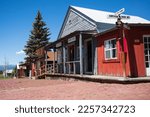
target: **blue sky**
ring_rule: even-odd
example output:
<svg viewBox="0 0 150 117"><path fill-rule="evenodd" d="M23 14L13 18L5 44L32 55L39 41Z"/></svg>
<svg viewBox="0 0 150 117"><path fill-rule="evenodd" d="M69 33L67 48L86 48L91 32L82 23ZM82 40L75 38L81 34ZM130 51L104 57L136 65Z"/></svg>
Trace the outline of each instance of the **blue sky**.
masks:
<svg viewBox="0 0 150 117"><path fill-rule="evenodd" d="M18 52L22 50L28 39L30 32L32 29L32 24L36 15L37 11L40 10L42 14L43 18L43 19L46 23L48 28L50 28L50 32L52 33L50 42L56 40L58 34L64 19L67 10L69 6L70 5L83 7L100 10L115 12L121 8L125 8L126 9L125 14L134 15L136 15L144 18L148 20L150 20L150 10L149 6L150 4L150 0L0 0L0 65L4 63L4 59L5 57L9 65L10 64L15 64L19 62L24 60L24 54L18 54L17 56L16 52Z"/></svg>

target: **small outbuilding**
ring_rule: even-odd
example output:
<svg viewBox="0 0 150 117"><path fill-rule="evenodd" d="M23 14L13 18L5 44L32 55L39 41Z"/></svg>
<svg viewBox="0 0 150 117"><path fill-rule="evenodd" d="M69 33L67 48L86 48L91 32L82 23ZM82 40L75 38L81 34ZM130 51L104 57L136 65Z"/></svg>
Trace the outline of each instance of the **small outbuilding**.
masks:
<svg viewBox="0 0 150 117"><path fill-rule="evenodd" d="M37 77L43 75L45 73L50 72L48 73L53 73L56 69L57 65L56 67L57 59L57 52L54 52L54 50L51 50L47 49L46 51L46 47L41 47L37 49L36 52L37 57L33 63L32 64L32 77Z"/></svg>
<svg viewBox="0 0 150 117"><path fill-rule="evenodd" d="M16 75L17 78L22 78L27 77L27 65L24 63L20 63L22 64L17 64L17 68Z"/></svg>

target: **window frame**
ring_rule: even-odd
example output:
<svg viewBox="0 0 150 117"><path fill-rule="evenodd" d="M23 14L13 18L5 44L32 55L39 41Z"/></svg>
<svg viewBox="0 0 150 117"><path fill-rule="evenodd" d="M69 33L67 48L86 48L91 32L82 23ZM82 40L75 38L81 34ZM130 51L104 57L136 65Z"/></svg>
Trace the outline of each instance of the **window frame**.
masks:
<svg viewBox="0 0 150 117"><path fill-rule="evenodd" d="M104 54L105 60L113 60L117 59L117 40L116 38L112 38L112 39L105 40L104 43ZM106 43L111 44L112 44L111 41L112 41L115 40L116 41L115 48L111 47L112 48L106 48ZM109 56L110 54L110 58L107 58L106 55L106 51L109 51L110 52ZM114 58L112 53L112 51L113 53L114 48L116 51L116 56ZM109 46L110 46L110 45L109 44Z"/></svg>

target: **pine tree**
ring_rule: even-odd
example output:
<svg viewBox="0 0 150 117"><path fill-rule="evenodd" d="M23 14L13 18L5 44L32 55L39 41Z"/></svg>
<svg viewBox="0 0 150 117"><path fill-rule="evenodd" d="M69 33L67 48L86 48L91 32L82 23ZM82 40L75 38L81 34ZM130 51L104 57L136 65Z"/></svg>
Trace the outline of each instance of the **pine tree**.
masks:
<svg viewBox="0 0 150 117"><path fill-rule="evenodd" d="M42 22L42 17L40 11L38 11L37 15L33 24L33 28L30 35L29 34L29 38L26 45L25 44L25 48L24 50L27 56L26 60L30 60L30 62L34 61L34 59L38 56L35 53L36 50L40 47L44 46L48 44L49 38L50 33L48 27L47 29L46 24L43 20Z"/></svg>

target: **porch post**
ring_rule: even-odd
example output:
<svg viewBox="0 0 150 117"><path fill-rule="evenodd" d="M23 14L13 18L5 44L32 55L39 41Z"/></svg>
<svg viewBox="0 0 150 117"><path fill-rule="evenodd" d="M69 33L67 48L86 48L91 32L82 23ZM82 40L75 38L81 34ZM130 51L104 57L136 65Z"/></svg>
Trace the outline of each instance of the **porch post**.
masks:
<svg viewBox="0 0 150 117"><path fill-rule="evenodd" d="M126 52L125 53L126 49L125 51L125 45L124 41L125 39L124 28L124 24L122 22L121 26L122 40L123 45L122 46L123 48L122 57L123 71L123 77L127 78L126 77L126 60L125 56Z"/></svg>
<svg viewBox="0 0 150 117"><path fill-rule="evenodd" d="M83 75L83 61L82 48L82 33L80 33L79 38L79 44L80 56L80 75Z"/></svg>
<svg viewBox="0 0 150 117"><path fill-rule="evenodd" d="M47 51L46 49L45 56L45 73L47 73Z"/></svg>
<svg viewBox="0 0 150 117"><path fill-rule="evenodd" d="M55 75L55 48L53 48L54 54L53 67L53 71Z"/></svg>
<svg viewBox="0 0 150 117"><path fill-rule="evenodd" d="M74 61L73 64L74 74L76 74L76 63Z"/></svg>
<svg viewBox="0 0 150 117"><path fill-rule="evenodd" d="M66 61L65 57L66 55L65 44L63 42L63 70L65 75L66 73Z"/></svg>

